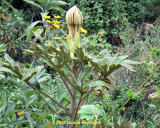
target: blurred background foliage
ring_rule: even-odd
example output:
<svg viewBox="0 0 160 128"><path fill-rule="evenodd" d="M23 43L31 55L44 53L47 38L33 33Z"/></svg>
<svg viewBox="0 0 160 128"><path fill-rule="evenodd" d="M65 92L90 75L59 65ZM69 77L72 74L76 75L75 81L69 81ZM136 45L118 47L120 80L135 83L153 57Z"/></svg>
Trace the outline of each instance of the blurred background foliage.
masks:
<svg viewBox="0 0 160 128"><path fill-rule="evenodd" d="M108 121L111 117L118 110L129 97L130 91L135 91L138 87L148 76L152 74L156 67L160 65L160 0L95 0L65 0L68 4L62 7L66 11L71 7L76 4L81 11L84 17L84 22L83 26L88 32L86 36L82 35L82 43L86 42L89 46L88 51L97 51L97 53L103 49L107 49L109 53L116 53L122 55L129 55L129 58L141 63L135 67L136 72L131 72L126 70L116 74L115 77L111 77L114 82L112 83L116 88L114 92L109 92L105 89L104 96L104 103L100 101L100 96L98 93L90 95L89 103L98 104L102 105L106 113ZM32 127L30 126L44 127L51 126L51 120L58 120L57 116L50 114L50 110L45 106L43 101L33 94L32 90L25 85L21 86L22 82L11 76L0 72L0 127L10 127L14 126L21 127ZM40 9L33 6L21 0L1 0L0 5L0 58L5 53L4 48L9 55L17 61L23 62L29 67L34 57L23 57L23 49L29 48L31 44L25 37L20 38L28 25L37 20L41 20ZM128 119L133 115L131 127L135 127L142 121L146 121L145 126L151 128L160 127L160 103L155 99L149 99L148 96L154 92L158 92L158 88L160 85L160 70L158 70L139 92L132 98L119 115L120 118L117 118L119 125L122 124L122 116L126 115L125 118ZM51 72L50 67L46 67L47 73L43 75L52 74L53 80L49 79L49 80L41 84L41 86L45 92L54 97L66 107L69 105L68 103L69 98L65 88L59 78L56 72ZM64 26L63 31L67 34L67 28L65 20L65 11L61 12L51 10L48 15L60 15L61 17L60 21ZM93 77L89 74L87 78L89 81ZM21 116L17 112L25 112ZM64 38L65 34L61 34L61 38ZM61 112L61 109L57 107L57 111ZM15 122L18 118L20 122ZM25 121L27 117L29 121Z"/></svg>

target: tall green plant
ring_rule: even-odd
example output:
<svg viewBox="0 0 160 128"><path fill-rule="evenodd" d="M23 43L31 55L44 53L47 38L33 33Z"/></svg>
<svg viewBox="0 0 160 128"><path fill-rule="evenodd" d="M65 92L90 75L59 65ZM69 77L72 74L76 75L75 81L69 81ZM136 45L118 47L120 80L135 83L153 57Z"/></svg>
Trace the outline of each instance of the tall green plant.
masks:
<svg viewBox="0 0 160 128"><path fill-rule="evenodd" d="M70 117L70 121L76 122L77 118L77 113L81 106L86 103L88 98L90 94L96 91L99 91L103 101L103 97L102 93L104 88L111 90L115 89L111 86L111 82L109 76L114 74L114 73L119 71L120 68L126 68L130 70L134 71L132 65L133 64L137 64L137 62L127 59L128 56L123 56L106 54L109 52L104 50L97 54L93 52L91 53L86 52L83 46L80 42L80 29L83 22L83 18L78 9L79 8L73 7L68 14L67 22L69 27L69 35L67 39L68 43L54 43L51 41L46 42L45 46L34 43L31 48L25 51L25 56L30 55L34 56L36 60L40 60L38 61L44 62L49 66L53 68L59 75L63 82L70 96L70 110L66 108L51 96L41 90L36 88L36 84L39 78L34 76L43 71L43 66L40 66L28 68L24 65L18 62L16 62L7 54L4 55L4 59L0 63L0 71L6 72L11 74L27 83L42 99L59 118L64 122L64 117L58 112L56 110L53 105L52 105L41 95L44 95L54 102ZM89 81L87 80L87 76L90 72L95 77ZM72 128L75 128L75 125L71 125ZM69 126L67 123L66 125L68 128Z"/></svg>

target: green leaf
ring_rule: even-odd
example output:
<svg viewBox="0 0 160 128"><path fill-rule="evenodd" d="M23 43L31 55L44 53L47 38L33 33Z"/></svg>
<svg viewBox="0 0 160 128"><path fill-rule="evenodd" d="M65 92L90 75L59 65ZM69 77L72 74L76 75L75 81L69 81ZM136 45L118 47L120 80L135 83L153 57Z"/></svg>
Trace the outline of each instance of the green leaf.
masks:
<svg viewBox="0 0 160 128"><path fill-rule="evenodd" d="M11 64L15 63L14 62L14 60L7 54L4 55L5 60Z"/></svg>
<svg viewBox="0 0 160 128"><path fill-rule="evenodd" d="M46 0L37 0L40 4L44 6L46 4Z"/></svg>
<svg viewBox="0 0 160 128"><path fill-rule="evenodd" d="M5 113L6 113L7 116L8 112L12 111L15 107L15 103L11 103L13 104L9 104L7 107L7 109Z"/></svg>
<svg viewBox="0 0 160 128"><path fill-rule="evenodd" d="M25 31L20 38L24 37L25 36L32 31L32 29L39 23L43 21L37 21L32 23L26 28L26 30Z"/></svg>
<svg viewBox="0 0 160 128"><path fill-rule="evenodd" d="M28 81L39 71L37 70L41 70L43 67L44 66L39 66L34 68L24 69L23 73L24 71L23 75L22 80L27 81Z"/></svg>
<svg viewBox="0 0 160 128"><path fill-rule="evenodd" d="M39 8L43 11L45 10L38 4L32 1L28 0L24 0L26 3L27 1L27 3Z"/></svg>
<svg viewBox="0 0 160 128"><path fill-rule="evenodd" d="M24 123L29 121L27 120L16 120L18 121L13 121L8 124L8 125L12 127L13 126L17 124L19 124Z"/></svg>
<svg viewBox="0 0 160 128"><path fill-rule="evenodd" d="M131 97L133 96L133 92L132 91L128 91L128 96Z"/></svg>
<svg viewBox="0 0 160 128"><path fill-rule="evenodd" d="M34 90L29 90L29 92L28 90L26 94L25 94L27 98L29 98L36 93L35 92Z"/></svg>
<svg viewBox="0 0 160 128"><path fill-rule="evenodd" d="M52 78L50 77L52 76L45 76L41 78L38 80L38 83L41 83L46 81Z"/></svg>
<svg viewBox="0 0 160 128"><path fill-rule="evenodd" d="M19 78L19 76L11 70L7 68L3 67L0 67L0 71L10 73L10 74L15 76Z"/></svg>
<svg viewBox="0 0 160 128"><path fill-rule="evenodd" d="M113 87L112 87L107 83L101 80L96 80L98 81L95 81L90 84L89 83L89 87L94 88L94 90L102 90L102 87L104 87L108 89L113 90Z"/></svg>
<svg viewBox="0 0 160 128"><path fill-rule="evenodd" d="M5 50L4 48L6 46L4 44L0 44L0 52L6 51Z"/></svg>
<svg viewBox="0 0 160 128"><path fill-rule="evenodd" d="M49 10L55 10L59 11L63 11L65 10L58 6L52 6L47 9Z"/></svg>
<svg viewBox="0 0 160 128"><path fill-rule="evenodd" d="M85 105L81 106L80 110L78 112L80 115L80 119L84 119L85 118L87 120L92 120L96 117L97 119L99 115L103 115L101 114L105 112L104 111L103 107L102 107L99 105Z"/></svg>
<svg viewBox="0 0 160 128"><path fill-rule="evenodd" d="M53 1L48 4L50 6L58 5L59 6L63 6L69 4L63 1Z"/></svg>
<svg viewBox="0 0 160 128"><path fill-rule="evenodd" d="M33 120L31 116L32 115L27 112L24 113L26 117L27 118L30 125L30 128L34 128L33 124Z"/></svg>
<svg viewBox="0 0 160 128"><path fill-rule="evenodd" d="M37 95L29 99L27 99L26 103L25 107L26 105L26 109L31 103L35 102L34 101L37 97Z"/></svg>
<svg viewBox="0 0 160 128"><path fill-rule="evenodd" d="M136 71L132 69L134 68L130 65L124 62L121 62L121 64L122 66L127 68L128 69L132 71Z"/></svg>
<svg viewBox="0 0 160 128"><path fill-rule="evenodd" d="M35 31L38 29L40 29L40 26L38 26L33 28L32 28L27 35L27 40L30 41L32 37L33 36Z"/></svg>

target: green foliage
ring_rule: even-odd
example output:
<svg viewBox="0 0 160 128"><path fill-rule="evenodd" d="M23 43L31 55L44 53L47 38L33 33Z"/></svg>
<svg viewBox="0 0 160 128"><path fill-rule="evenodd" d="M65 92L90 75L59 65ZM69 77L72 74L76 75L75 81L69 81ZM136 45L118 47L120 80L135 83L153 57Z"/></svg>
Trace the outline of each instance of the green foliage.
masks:
<svg viewBox="0 0 160 128"><path fill-rule="evenodd" d="M76 97L77 107L81 108L76 119L82 118L101 121L101 127L110 125L117 127L137 127L139 121L146 119L146 127L159 127L159 99L148 99L148 95L156 91L159 93L159 71L153 74L153 76L142 89L134 95L135 91L146 77L154 72L154 70L159 64L160 51L159 42L159 24L158 17L154 24L149 24L150 29L148 31L148 24L140 25L138 29L135 30L132 26L140 23L143 17L149 14L142 2L128 1L80 1L78 5L83 11L85 20L84 23L89 33L101 31L94 35L90 35L88 38L82 35L81 44L78 36L76 46L72 46L62 38L67 34L61 29L57 29L43 18L43 15L48 15L49 10L54 9L50 6L58 7L65 3L63 2L52 1L49 7L46 7L46 1L36 0L38 1L27 1L32 5L39 8L44 13L41 13L42 22L41 20L31 23L26 30L20 30L21 34L15 36L15 32L13 33L14 41L19 42L20 40L24 44L23 39L27 36L27 41L31 41L31 45L29 49L24 51L25 56L34 56L33 64L22 64L16 61L6 53L3 59L4 47L6 45L0 45L1 58L0 65L0 80L1 89L7 89L6 94L2 92L0 98L1 99L9 99L5 109L1 103L0 106L3 110L0 112L3 118L2 122L0 124L6 127L21 127L22 125L28 127L45 127L53 126L50 122L60 120L62 116L64 120L69 120L70 116L71 100L72 86L76 91ZM111 35L116 37L118 33L125 47L118 48L114 47L108 43L111 38L110 37L106 38L106 35ZM109 123L112 117L128 98L132 98L119 114L120 115L127 114L123 121L117 117L113 122ZM7 24L7 20L11 17L3 10L0 21L3 27ZM1 39L10 39L7 34L9 33L12 28L7 31L3 29ZM133 115L134 124L130 121L126 122L128 117ZM23 115L16 118L17 112L24 112ZM139 64L135 61L130 60L138 60L141 64L133 68L132 65ZM82 106L83 102L91 105ZM41 64L45 63L46 71ZM72 69L73 61L76 66ZM62 127L65 125L55 125L58 127ZM54 21L52 17L47 20ZM48 72L53 73L51 79L51 74L45 73ZM43 100L38 98L37 95L38 94ZM24 21L23 27L27 24ZM5 28L9 28L12 25L9 25ZM73 73L73 69L78 71ZM64 106L64 108L58 104L59 103ZM129 71L138 71L133 73ZM106 90L112 90L112 93ZM132 23L128 26L128 22ZM7 108L11 108L7 112ZM13 104L14 108L10 107ZM2 43L6 41L1 40ZM128 70L121 70L125 68ZM11 74L16 77L8 75ZM20 47L19 43L16 44ZM26 86L27 83L30 87ZM18 18L16 24L18 24ZM53 114L57 112L59 114ZM28 43L25 47L30 44Z"/></svg>
<svg viewBox="0 0 160 128"><path fill-rule="evenodd" d="M53 10L64 11L60 6L63 6L67 4L66 2L61 1L57 1L43 0L37 0L38 3L33 2L35 1L29 0L23 0L26 2L29 4L30 4L40 9L41 9L41 11L45 13L49 11L49 10Z"/></svg>
<svg viewBox="0 0 160 128"><path fill-rule="evenodd" d="M103 107L102 107L99 105L83 105L82 107L81 105L81 109L77 112L80 114L80 119L93 120L93 118L96 122L97 120L99 115L100 117L103 113L104 115L104 112Z"/></svg>

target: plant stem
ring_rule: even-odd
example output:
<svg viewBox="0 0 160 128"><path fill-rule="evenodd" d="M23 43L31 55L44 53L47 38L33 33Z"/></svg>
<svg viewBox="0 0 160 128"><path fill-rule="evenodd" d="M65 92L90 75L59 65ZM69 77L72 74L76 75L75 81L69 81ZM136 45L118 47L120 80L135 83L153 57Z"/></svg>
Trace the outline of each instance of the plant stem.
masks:
<svg viewBox="0 0 160 128"><path fill-rule="evenodd" d="M139 91L148 80L152 77L155 72L157 72L160 67L160 66L156 69L155 70L143 83L142 82L141 87L140 85L136 91L135 90L133 97L137 92L138 91ZM111 123L112 120L120 111L129 101L131 98L129 98L122 106L116 113L110 121Z"/></svg>
<svg viewBox="0 0 160 128"><path fill-rule="evenodd" d="M89 95L92 91L93 90L89 90L87 94L83 97L80 103L80 107L83 102Z"/></svg>
<svg viewBox="0 0 160 128"><path fill-rule="evenodd" d="M64 120L62 116L61 118L61 116L55 109L55 108L50 105L40 94L33 85L31 85L28 81L27 84L29 84L33 89L43 100L51 109L63 122ZM67 128L69 128L68 124L66 124Z"/></svg>
<svg viewBox="0 0 160 128"><path fill-rule="evenodd" d="M40 90L36 88L30 83L26 81L26 83L30 86L35 90L43 94L49 98L54 102L65 111L68 116L72 115L58 102L48 95Z"/></svg>
<svg viewBox="0 0 160 128"><path fill-rule="evenodd" d="M66 86L68 90L70 95L71 95L72 98L73 96L73 95L70 89L69 90L69 85L68 85L66 80L64 79L62 75L60 75L63 81L63 82Z"/></svg>
<svg viewBox="0 0 160 128"><path fill-rule="evenodd" d="M80 94L80 98L77 106L75 114L74 121L76 121L77 113L79 109L82 98L83 94Z"/></svg>
<svg viewBox="0 0 160 128"><path fill-rule="evenodd" d="M17 11L12 5L5 0L3 0L1 1L14 11Z"/></svg>
<svg viewBox="0 0 160 128"><path fill-rule="evenodd" d="M83 82L86 76L89 72L93 66L93 64L87 71L84 75L82 79L81 78L81 82Z"/></svg>
<svg viewBox="0 0 160 128"><path fill-rule="evenodd" d="M71 86L71 90L73 95L73 97L71 97L71 107L70 114L71 112L70 121L73 122L74 122L74 117L76 113L76 90L74 86ZM76 77L77 72L78 68L77 70L77 65L76 61L73 60L71 63L71 70L75 77ZM70 126L73 128L75 128L75 124L74 124ZM73 82L74 84L74 79Z"/></svg>

